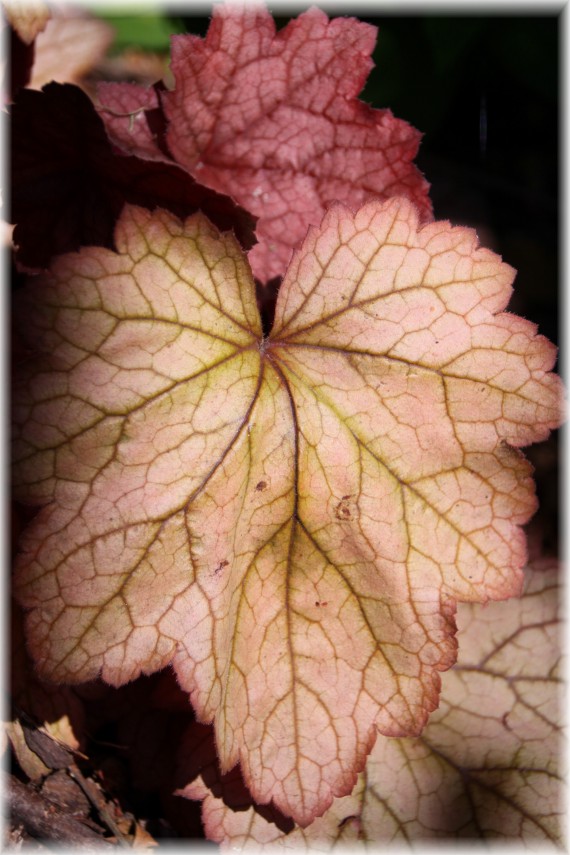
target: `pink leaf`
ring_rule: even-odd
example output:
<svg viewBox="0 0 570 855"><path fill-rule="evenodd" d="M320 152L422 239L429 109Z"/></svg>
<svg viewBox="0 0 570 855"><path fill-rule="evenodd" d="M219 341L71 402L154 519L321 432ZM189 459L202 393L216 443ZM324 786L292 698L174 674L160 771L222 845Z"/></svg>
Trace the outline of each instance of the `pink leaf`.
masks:
<svg viewBox="0 0 570 855"><path fill-rule="evenodd" d="M111 141L128 153L146 159L170 162L171 158L161 148L156 131L151 127L150 120L153 115L160 112L158 95L155 87L145 88L137 84L125 83L100 83L97 90L101 116L105 124L107 133Z"/></svg>
<svg viewBox="0 0 570 855"><path fill-rule="evenodd" d="M561 843L564 788L560 765L562 713L559 693L561 640L559 617L560 591L555 567L545 571L528 570L524 595L519 601L482 606L463 604L458 609L460 651L458 664L444 676L441 701L420 738L399 739L379 737L352 794L336 800L328 811L305 829L287 827L275 811L272 815L249 799L235 772L221 776L209 729L194 724L190 726L181 747L189 782L179 793L203 801L203 820L207 837L229 849L270 846L276 849L324 850L335 845L410 843L441 839L460 841L479 839L534 845L544 842Z"/></svg>
<svg viewBox="0 0 570 855"><path fill-rule="evenodd" d="M117 254L96 247L57 259L48 275L29 287L19 310L30 343L40 350L39 362L27 366L15 398L15 471L21 498L47 504L24 534L14 586L27 609L30 646L41 671L54 680L83 681L99 675L116 685L172 663L202 722L213 722L223 771L240 761L247 785L257 802L270 802L305 826L340 796L350 792L379 732L393 736L418 734L438 702L441 672L455 662L455 602L506 598L520 591L526 548L520 527L536 508L529 465L515 447L543 438L561 420L561 382L550 373L556 350L529 323L504 312L514 272L491 252L478 248L474 232L437 222L419 229L416 208L405 199L369 203L355 213L336 205L296 252L279 293L274 330L263 339L251 273L235 239L218 233L200 213L181 223L170 214L125 207L116 232Z"/></svg>
<svg viewBox="0 0 570 855"><path fill-rule="evenodd" d="M172 42L172 69L177 86L164 96L164 108L170 123L167 139L173 157L203 182L232 196L260 219L257 232L260 243L249 254L255 276L264 281L284 273L293 249L302 241L309 225L319 223L329 203L337 200L356 207L373 195L382 198L407 194L418 206L423 217L431 217L427 183L412 164L421 135L403 121L394 118L389 110L373 110L356 99L372 66L370 55L375 43L376 28L349 18L331 20L314 6L277 34L270 14L261 7L217 6L205 41L192 36L174 36Z"/></svg>
<svg viewBox="0 0 570 855"><path fill-rule="evenodd" d="M416 204L423 220L432 219L427 183L413 164L421 134L404 121L394 118L389 110L374 110L356 99L373 65L370 56L375 44L376 28L349 17L330 20L317 8L308 9L277 34L270 13L260 6L214 6L211 26L205 39L188 35L173 36L171 68L175 79L175 90L163 93L162 102L169 124L166 139L171 155L199 181L230 196L260 219L256 231L260 243L249 254L254 275L264 282L285 272L292 251L302 241L310 224L317 225L330 203L337 200L355 208L371 197L407 196ZM121 117L121 113L159 106L151 91L122 84L99 89L109 135L125 149L154 159L162 155L147 131L142 113Z"/></svg>

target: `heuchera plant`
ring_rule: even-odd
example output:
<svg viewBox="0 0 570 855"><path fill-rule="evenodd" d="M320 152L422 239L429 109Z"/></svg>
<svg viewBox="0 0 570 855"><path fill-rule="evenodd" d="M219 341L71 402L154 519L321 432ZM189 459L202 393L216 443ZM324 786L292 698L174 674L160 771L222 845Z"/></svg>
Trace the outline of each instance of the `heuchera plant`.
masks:
<svg viewBox="0 0 570 855"><path fill-rule="evenodd" d="M531 323L506 312L515 272L492 252L479 247L474 231L433 220L426 181L413 164L420 134L386 110L374 110L356 99L371 66L375 28L310 9L279 32L265 9L216 6L207 37L175 36L172 42L173 89L116 84L101 85L97 110L76 87L50 84L40 93L22 90L13 103L15 244L18 263L36 273L16 299L23 351L14 394L14 481L18 500L43 506L22 537L14 577L15 595L27 611L28 646L44 679L74 684L100 676L115 687L171 664L201 723L212 723L221 773L239 764L253 804L272 803L310 841L315 828L349 829L332 799L347 796L371 837L391 836L366 819L364 805L404 744L397 737L418 737L439 701L440 673L457 661L455 607L520 595L527 552L522 527L536 510L531 468L518 449L545 438L561 422L561 385L551 371L557 352ZM501 649L495 625L467 606L469 649L436 721L454 733L453 710L466 702L494 652ZM198 745L211 744L199 727L185 741L187 796L206 799L206 829L214 840L267 842L276 835L253 822L217 804L192 767ZM282 277L270 331L264 331L259 309L274 277ZM435 739L410 752L426 775L442 752ZM530 622L516 603L504 609L518 627ZM78 158L87 181L79 189L75 178ZM370 754L367 784L358 778ZM401 772L397 792L411 791Z"/></svg>

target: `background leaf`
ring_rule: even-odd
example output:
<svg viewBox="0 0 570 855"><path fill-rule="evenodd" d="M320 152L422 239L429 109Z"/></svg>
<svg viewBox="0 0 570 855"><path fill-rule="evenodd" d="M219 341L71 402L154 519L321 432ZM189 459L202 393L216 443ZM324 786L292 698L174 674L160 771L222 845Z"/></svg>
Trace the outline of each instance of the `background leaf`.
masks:
<svg viewBox="0 0 570 855"><path fill-rule="evenodd" d="M330 202L341 201L356 207L370 197L408 196L415 201L424 220L432 216L427 183L413 164L421 135L389 110L373 110L356 98L371 67L369 56L374 44L374 29L353 19L343 18L330 22L324 13L315 8L303 13L276 35L273 19L264 8L216 6L206 39L185 35L173 37L171 66L175 82L174 89L165 91L160 98L168 125L166 139L174 160L207 186L230 195L259 218L257 233L259 243L249 254L255 276L264 282L284 273L293 249L301 242L310 224L317 225ZM127 122L105 109L101 112L114 139L124 147L128 141ZM119 87L101 88L99 95L103 108L115 104Z"/></svg>
<svg viewBox="0 0 570 855"><path fill-rule="evenodd" d="M227 848L265 847L325 850L341 843L354 847L366 843L410 843L437 839L470 840L518 840L535 847L539 842L562 843L564 806L564 754L560 659L561 626L558 567L544 570L527 569L525 589L522 599L484 606L461 604L458 609L460 648L458 663L444 676L441 701L420 738L379 738L351 796L336 800L326 814L305 829L283 827L283 821L253 803L234 772L221 777L207 729L194 724L189 728L183 748L185 773L194 767L196 778L181 791L186 797L204 799L203 815L207 836Z"/></svg>
<svg viewBox="0 0 570 855"><path fill-rule="evenodd" d="M12 175L14 182L11 199L11 220L17 223L13 236L17 262L27 268L40 269L47 267L53 257L86 245L113 246L113 236L117 220L125 203L144 205L151 209L160 205L183 217L200 209L222 229L233 228L235 234L248 248L254 241L254 219L228 197L206 188L173 163L149 162L134 156L125 156L116 151L107 137L104 126L89 98L78 87L68 84L49 83L41 92L20 90L11 108Z"/></svg>

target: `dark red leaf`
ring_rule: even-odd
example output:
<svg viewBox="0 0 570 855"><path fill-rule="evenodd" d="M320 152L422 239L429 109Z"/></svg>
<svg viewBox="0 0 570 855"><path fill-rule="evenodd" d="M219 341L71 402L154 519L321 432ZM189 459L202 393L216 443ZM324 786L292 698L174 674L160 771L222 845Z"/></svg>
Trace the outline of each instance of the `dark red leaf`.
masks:
<svg viewBox="0 0 570 855"><path fill-rule="evenodd" d="M12 109L12 171L13 179L10 220L16 223L14 242L17 247L17 261L23 266L34 269L46 267L52 257L90 244L112 248L114 227L125 201L152 209L159 206L168 209L178 216L186 216L200 210L222 230L233 229L243 246L248 249L254 241L254 218L238 206L228 197L206 188L173 163L151 162L116 152L108 138L102 121L88 97L75 85L50 83L40 92L25 90L19 91Z"/></svg>

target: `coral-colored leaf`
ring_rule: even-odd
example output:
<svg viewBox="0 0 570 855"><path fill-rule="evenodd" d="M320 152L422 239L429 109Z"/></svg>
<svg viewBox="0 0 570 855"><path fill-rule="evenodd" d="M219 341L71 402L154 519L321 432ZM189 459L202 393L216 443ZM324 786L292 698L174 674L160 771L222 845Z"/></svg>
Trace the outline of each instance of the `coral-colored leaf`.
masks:
<svg viewBox="0 0 570 855"><path fill-rule="evenodd" d="M151 126L151 117L156 114L161 125L164 124L157 92L154 87L147 88L131 83L100 83L97 90L99 100L102 105L100 109L109 138L118 146L127 152L149 160L171 161L171 157L160 148L162 141L157 139L157 134Z"/></svg>
<svg viewBox="0 0 570 855"><path fill-rule="evenodd" d="M474 233L437 222L418 231L417 211L406 199L365 204L356 214L336 205L296 254L279 294L274 331L263 339L251 273L234 238L220 235L199 213L182 224L169 214L126 207L116 231L117 254L96 247L58 259L49 274L27 290L19 309L29 341L42 351L16 395L16 476L23 500L51 503L39 513L23 538L14 587L27 609L30 646L43 673L57 680L87 680L99 674L115 685L172 663L202 722L215 720L217 745L224 770L241 761L246 782L257 802L270 800L304 826L327 808L333 797L350 792L379 731L387 735L418 734L438 701L441 671L455 662L454 600L486 601L519 593L525 552L521 526L535 507L530 467L515 446L543 438L560 420L560 382L550 373L556 350L528 322L503 313L514 272L489 251L478 249Z"/></svg>
<svg viewBox="0 0 570 855"><path fill-rule="evenodd" d="M92 244L112 247L114 226L125 201L154 208L160 204L179 216L186 216L200 208L221 230L233 227L242 244L249 248L253 242L254 219L229 198L202 186L183 170L172 163L151 163L133 156L124 156L115 152L106 134L104 126L88 97L76 85L51 83L41 92L21 90L12 106L11 148L13 177L10 218L15 224L14 241L18 248L16 259L27 268L45 268L54 255Z"/></svg>
<svg viewBox="0 0 570 855"><path fill-rule="evenodd" d="M334 802L330 809L306 829L284 827L282 818L254 804L234 772L221 777L208 727L192 725L185 738L183 749L187 770L194 770L195 778L180 793L204 801L203 816L207 837L233 849L266 845L324 850L337 843L376 842L417 842L431 838L464 839L501 839L505 842L561 842L563 801L560 675L561 636L557 613L561 599L556 570L529 572L524 597L517 601L486 606L460 604L458 614L460 650L458 664L444 677L440 707L432 716L421 737L402 739L379 738L352 794Z"/></svg>
<svg viewBox="0 0 570 855"><path fill-rule="evenodd" d="M211 25L205 40L188 34L172 37L172 70L176 87L161 98L169 125L165 140L173 157L203 184L230 195L259 218L257 233L260 242L249 254L254 273L262 282L284 273L293 249L300 244L310 224L318 224L330 202L341 201L355 208L371 197L410 196L426 219L432 218L427 183L413 164L421 135L404 121L394 118L390 110L375 110L356 99L372 66L370 56L375 44L376 28L352 18L329 19L322 11L311 7L277 34L270 12L260 6L215 5ZM150 109L159 105L152 91L123 84L100 89L101 102L112 112L102 112L111 137L126 149L154 158L162 155L145 128L143 113L135 127L130 116L119 117L123 107Z"/></svg>

